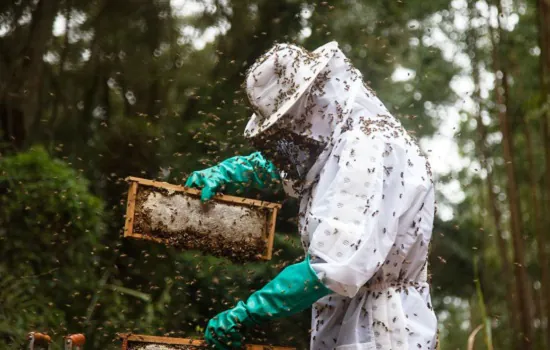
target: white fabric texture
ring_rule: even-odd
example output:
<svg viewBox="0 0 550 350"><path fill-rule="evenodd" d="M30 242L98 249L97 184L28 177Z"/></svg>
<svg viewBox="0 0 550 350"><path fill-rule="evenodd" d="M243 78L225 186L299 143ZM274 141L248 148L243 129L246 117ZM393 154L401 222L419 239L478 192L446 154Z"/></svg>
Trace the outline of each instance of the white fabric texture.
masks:
<svg viewBox="0 0 550 350"><path fill-rule="evenodd" d="M277 44L258 59L247 71L246 90L249 101L256 113L251 117L245 131L246 136L253 136L262 132L271 126L287 113L290 108L300 99L332 57L337 48L337 42L330 42L311 52L295 45L285 44Z"/></svg>
<svg viewBox="0 0 550 350"><path fill-rule="evenodd" d="M359 71L354 68L341 50L336 49L334 55L312 85L288 112L272 127L279 127L326 142L327 146L309 172L301 194L299 227L304 249L312 256L311 264L321 280L335 293L321 299L313 306L311 349L343 349L348 350L379 349L436 349L437 320L431 305L429 285L427 279L427 263L428 247L431 239L435 207L434 188L429 164L416 143L364 82Z"/></svg>
<svg viewBox="0 0 550 350"><path fill-rule="evenodd" d="M366 349L373 346L377 349L435 349L437 324L431 304L426 274L426 262L434 215L434 192L424 158L418 154L415 145L406 143L404 138L387 139L373 131L373 136L366 136L362 130L353 130L342 134L309 197L301 199L306 211L302 218L301 231L304 243L313 257L312 266L327 286L338 294L321 300L314 305L311 349L330 349L332 345L355 345L351 349ZM326 321L339 320L342 324Z"/></svg>

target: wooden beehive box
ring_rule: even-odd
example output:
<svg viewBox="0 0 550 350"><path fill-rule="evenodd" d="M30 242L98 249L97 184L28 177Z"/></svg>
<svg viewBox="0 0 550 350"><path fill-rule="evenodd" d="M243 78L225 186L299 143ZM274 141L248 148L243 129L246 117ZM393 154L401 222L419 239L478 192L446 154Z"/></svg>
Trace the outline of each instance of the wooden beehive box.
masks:
<svg viewBox="0 0 550 350"><path fill-rule="evenodd" d="M197 340L182 338L143 335L129 334L121 334L120 336L123 342L122 345L122 350L201 350L211 348L202 340ZM245 345L243 349L250 350L295 350L295 348L261 345Z"/></svg>
<svg viewBox="0 0 550 350"><path fill-rule="evenodd" d="M222 256L238 261L246 261L262 259L270 261L272 254L276 217L280 204L226 195L218 195L208 203L201 203L200 198L200 190L167 183L132 177L126 178L130 185L128 196L124 237L153 240L184 249L196 249L215 256Z"/></svg>

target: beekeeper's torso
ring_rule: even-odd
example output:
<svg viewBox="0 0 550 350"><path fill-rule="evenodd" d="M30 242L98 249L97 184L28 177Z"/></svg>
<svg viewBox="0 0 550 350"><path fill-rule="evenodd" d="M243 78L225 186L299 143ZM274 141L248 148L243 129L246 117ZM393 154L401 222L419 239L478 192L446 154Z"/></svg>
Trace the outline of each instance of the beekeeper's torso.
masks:
<svg viewBox="0 0 550 350"><path fill-rule="evenodd" d="M301 218L301 232L304 244L314 258L312 266L330 289L339 293L322 299L313 308L311 349L435 349L436 319L430 301L426 261L434 214L434 191L426 161L418 152L418 148L401 137L387 139L373 131L370 135L362 130L354 130L342 134L317 183L312 190L311 195L301 198L304 214Z"/></svg>
<svg viewBox="0 0 550 350"><path fill-rule="evenodd" d="M429 164L417 145L369 88L363 82L360 74L333 42L302 59L309 70L301 76L299 67L292 72L284 68L290 56L299 61L304 53L292 51L288 54L288 47L275 48L252 68L247 84L264 87L261 93L249 93L250 102L263 99L277 103L260 103L256 113L273 116L276 111L286 116L282 122L280 114L267 123L254 115L247 128L248 134L265 135L260 142L265 147L266 140L286 140L276 147L275 158L285 155L299 165L278 165L300 179L294 189L301 197L300 232L305 250L310 254L313 268L325 284L336 293L319 300L313 307L311 349L436 349L437 320L431 305L429 286L427 282L427 256L434 216L434 189ZM258 65L266 65L273 56L279 71L275 78L258 73ZM299 136L309 139L306 152L293 150L292 143L299 143ZM299 80L307 81L311 74L315 81L305 90ZM279 93L278 98L270 98L267 86ZM299 83L287 87L283 82L293 79ZM288 132L273 132L274 128Z"/></svg>

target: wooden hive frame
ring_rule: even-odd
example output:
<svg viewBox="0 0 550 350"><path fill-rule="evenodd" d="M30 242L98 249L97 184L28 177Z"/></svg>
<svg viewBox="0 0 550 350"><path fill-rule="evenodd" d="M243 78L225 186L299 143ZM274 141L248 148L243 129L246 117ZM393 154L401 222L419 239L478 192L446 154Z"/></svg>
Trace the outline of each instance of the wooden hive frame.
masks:
<svg viewBox="0 0 550 350"><path fill-rule="evenodd" d="M207 344L204 340L170 337L130 334L119 334L119 336L122 340L122 350L128 350L131 343L146 343L151 344L174 345L188 345L188 346L209 348ZM289 347L274 346L262 345L248 344L243 347L247 350L295 350L295 348Z"/></svg>
<svg viewBox="0 0 550 350"><path fill-rule="evenodd" d="M151 240L160 243L168 243L167 239L155 237L134 231L134 220L137 194L140 187L152 187L186 194L197 197L201 195L201 190L167 183L135 177L129 177L125 179L130 183L127 200L127 207L125 219L124 236L139 239ZM262 237L266 240L266 250L260 258L264 260L271 260L273 252L273 245L275 229L275 224L278 211L281 207L281 204L246 198L219 194L214 197L213 200L224 203L265 209L268 211L266 237Z"/></svg>

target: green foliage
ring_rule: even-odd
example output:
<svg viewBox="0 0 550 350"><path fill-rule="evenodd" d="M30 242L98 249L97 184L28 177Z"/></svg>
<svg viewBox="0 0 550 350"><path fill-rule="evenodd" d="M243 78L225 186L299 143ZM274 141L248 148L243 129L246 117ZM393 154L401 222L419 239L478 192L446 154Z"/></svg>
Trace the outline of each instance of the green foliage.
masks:
<svg viewBox="0 0 550 350"><path fill-rule="evenodd" d="M12 349L17 346L23 346L28 330L34 329L49 330L53 329L64 323L65 315L62 311L54 307L46 297L41 293L41 289L44 282L40 283L39 279L34 276L20 276L14 277L13 272L0 264L0 349Z"/></svg>
<svg viewBox="0 0 550 350"><path fill-rule="evenodd" d="M64 269L59 287L63 288L63 282L88 278L77 269L81 268L86 269L91 260L83 257L88 255L90 247L97 245L102 234L102 216L103 208L101 200L88 192L89 182L66 164L58 160L51 159L40 146L27 152L0 159L0 196L0 225L2 229L2 244L0 253L7 267L21 272L44 271ZM42 252L50 252L46 256Z"/></svg>
<svg viewBox="0 0 550 350"><path fill-rule="evenodd" d="M80 315L87 305L85 299L74 301L69 300L75 293L85 295L94 290L96 267L101 261L95 254L104 231L102 219L103 205L99 198L90 194L88 189L89 183L66 163L51 158L43 148L37 147L26 152L0 159L0 254L2 258L0 265L0 315L0 332L7 343L13 341L20 343L23 335L34 329L53 330L68 324L73 316Z"/></svg>

